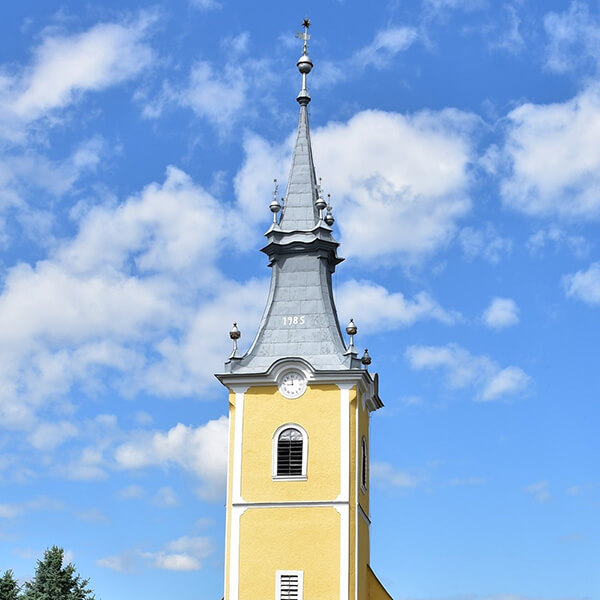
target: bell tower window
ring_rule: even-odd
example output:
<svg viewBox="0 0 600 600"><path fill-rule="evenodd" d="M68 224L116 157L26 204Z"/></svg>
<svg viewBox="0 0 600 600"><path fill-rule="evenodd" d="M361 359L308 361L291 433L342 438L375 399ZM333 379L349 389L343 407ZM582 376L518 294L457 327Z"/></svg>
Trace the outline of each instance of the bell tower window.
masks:
<svg viewBox="0 0 600 600"><path fill-rule="evenodd" d="M276 571L276 600L302 600L303 596L303 571Z"/></svg>
<svg viewBox="0 0 600 600"><path fill-rule="evenodd" d="M273 477L276 479L306 479L307 445L308 440L305 430L297 425L288 424L279 428L275 433L273 440Z"/></svg>
<svg viewBox="0 0 600 600"><path fill-rule="evenodd" d="M368 478L368 465L367 444L366 439L363 435L361 443L361 484L362 490L366 492L367 488Z"/></svg>

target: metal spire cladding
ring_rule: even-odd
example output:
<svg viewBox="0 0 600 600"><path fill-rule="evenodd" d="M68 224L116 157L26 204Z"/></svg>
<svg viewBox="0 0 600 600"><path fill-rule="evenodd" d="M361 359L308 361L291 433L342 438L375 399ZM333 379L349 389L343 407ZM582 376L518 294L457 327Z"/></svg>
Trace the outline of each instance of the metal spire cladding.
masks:
<svg viewBox="0 0 600 600"><path fill-rule="evenodd" d="M298 35L304 42L304 52L296 64L302 76L302 88L297 98L300 107L297 138L293 153L285 200L279 221L276 217L281 208L275 197L270 205L274 222L266 234L268 244L261 250L269 256L272 275L268 300L256 337L251 347L244 356L237 356L237 338L234 339L234 352L226 364L226 370L232 373L264 373L279 359L295 357L307 360L315 370L335 370L360 369L361 365L353 346L348 350L343 340L334 303L331 277L336 267L343 259L337 256L338 242L333 238L331 208L327 206L327 217L322 217L325 206L316 177L312 153L307 107L311 99L305 83L314 65L308 55L308 28L311 22L304 20L304 32Z"/></svg>

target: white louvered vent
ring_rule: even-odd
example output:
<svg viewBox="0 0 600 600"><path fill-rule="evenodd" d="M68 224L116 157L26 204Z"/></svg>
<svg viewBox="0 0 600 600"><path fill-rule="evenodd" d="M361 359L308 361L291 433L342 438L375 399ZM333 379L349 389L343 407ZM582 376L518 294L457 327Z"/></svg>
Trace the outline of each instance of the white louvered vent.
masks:
<svg viewBox="0 0 600 600"><path fill-rule="evenodd" d="M276 600L302 600L303 576L303 571L277 571L276 576Z"/></svg>

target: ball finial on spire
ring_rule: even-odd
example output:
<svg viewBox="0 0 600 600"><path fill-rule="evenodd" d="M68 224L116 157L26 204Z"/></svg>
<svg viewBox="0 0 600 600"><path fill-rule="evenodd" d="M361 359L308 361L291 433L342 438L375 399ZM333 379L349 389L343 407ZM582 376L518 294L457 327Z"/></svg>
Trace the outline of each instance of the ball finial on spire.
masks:
<svg viewBox="0 0 600 600"><path fill-rule="evenodd" d="M303 40L303 53L297 62L297 67L302 76L302 88L297 99L300 104L305 105L311 100L306 85L306 77L312 70L313 64L308 54L308 41L310 37L308 30L310 26L310 19L304 18L302 25L305 31L296 33L296 37Z"/></svg>

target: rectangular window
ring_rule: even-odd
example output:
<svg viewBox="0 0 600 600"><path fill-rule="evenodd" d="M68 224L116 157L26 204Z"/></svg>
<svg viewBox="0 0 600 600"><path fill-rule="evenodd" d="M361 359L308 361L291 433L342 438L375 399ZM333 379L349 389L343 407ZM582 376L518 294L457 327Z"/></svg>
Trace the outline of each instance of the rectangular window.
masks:
<svg viewBox="0 0 600 600"><path fill-rule="evenodd" d="M302 600L303 594L303 571L276 571L276 600Z"/></svg>

